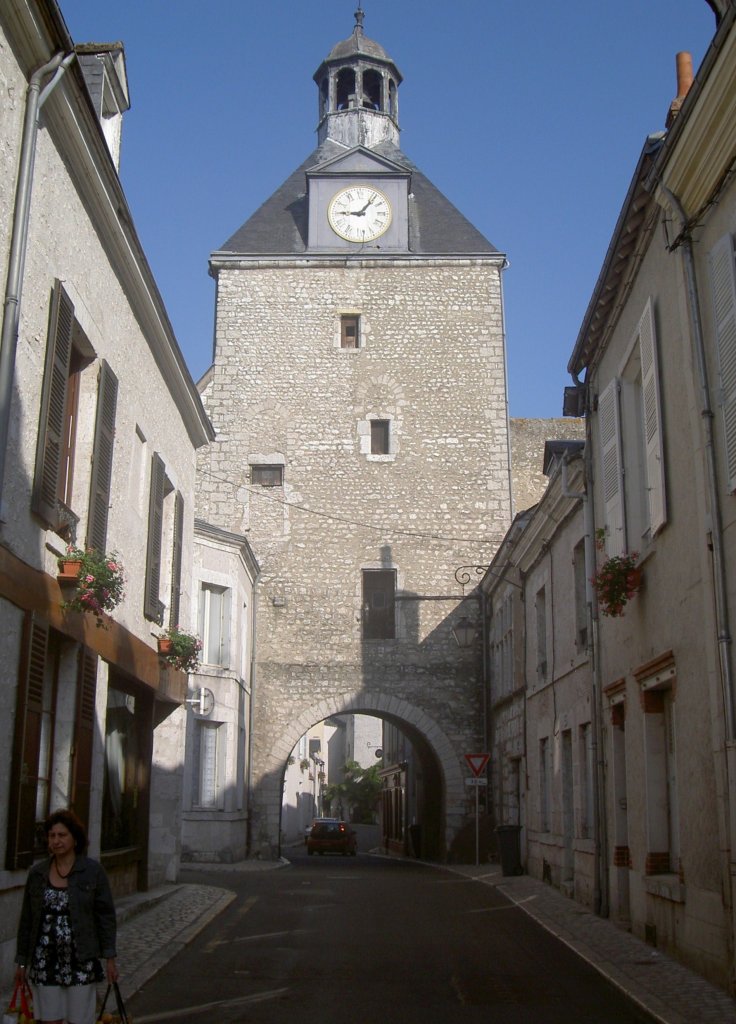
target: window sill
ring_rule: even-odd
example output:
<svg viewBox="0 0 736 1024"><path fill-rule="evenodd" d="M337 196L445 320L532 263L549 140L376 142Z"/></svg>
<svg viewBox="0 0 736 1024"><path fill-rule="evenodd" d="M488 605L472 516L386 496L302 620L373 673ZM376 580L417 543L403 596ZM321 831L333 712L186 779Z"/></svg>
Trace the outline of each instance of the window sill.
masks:
<svg viewBox="0 0 736 1024"><path fill-rule="evenodd" d="M686 887L680 880L679 876L674 874L644 876L644 889L648 894L677 903L686 903Z"/></svg>
<svg viewBox="0 0 736 1024"><path fill-rule="evenodd" d="M370 462L393 462L396 458L395 454L367 454L366 458Z"/></svg>

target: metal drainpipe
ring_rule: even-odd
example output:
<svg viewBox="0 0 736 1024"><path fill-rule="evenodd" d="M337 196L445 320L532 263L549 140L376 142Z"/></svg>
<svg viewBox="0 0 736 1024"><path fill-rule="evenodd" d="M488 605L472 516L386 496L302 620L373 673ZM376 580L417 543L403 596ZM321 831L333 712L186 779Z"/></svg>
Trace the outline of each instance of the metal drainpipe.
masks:
<svg viewBox="0 0 736 1024"><path fill-rule="evenodd" d="M726 711L727 740L733 741L736 736L736 722L734 718L734 684L731 663L731 637L729 623L722 520L718 489L718 476L713 435L713 417L707 371L693 250L686 214L678 197L663 185L659 185L682 222L682 246L687 282L688 311L690 315L692 338L698 371L702 405L701 414L704 426L708 497L711 511L711 535L713 555L715 597L719 659L724 700Z"/></svg>
<svg viewBox="0 0 736 1024"><path fill-rule="evenodd" d="M593 819L595 830L594 884L593 895L595 913L603 917L609 916L608 882L608 851L605 791L605 775L600 740L602 709L598 659L598 646L597 615L594 610L592 579L595 573L595 557L593 504L589 496L587 482L592 480L592 447L589 418L586 416L586 439L584 451L584 460L586 487L580 492L569 491L567 475L567 454L562 457L562 491L564 496L582 500L585 532L584 543L586 578L586 604L589 635L588 649L591 663L591 752L596 774L593 790ZM581 388L579 380L572 374L576 387Z"/></svg>
<svg viewBox="0 0 736 1024"><path fill-rule="evenodd" d="M27 92L25 117L15 200L0 344L0 522L2 520L3 484L4 480L16 353L20 314L20 307L27 242L31 195L40 109L76 55L59 52L31 76ZM46 76L53 73L53 77L41 92L41 83Z"/></svg>

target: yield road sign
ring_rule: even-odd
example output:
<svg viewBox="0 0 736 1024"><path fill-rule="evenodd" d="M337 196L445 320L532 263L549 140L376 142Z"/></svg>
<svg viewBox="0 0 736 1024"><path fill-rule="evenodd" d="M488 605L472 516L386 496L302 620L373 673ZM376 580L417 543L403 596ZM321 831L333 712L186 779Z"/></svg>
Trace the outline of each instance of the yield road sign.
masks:
<svg viewBox="0 0 736 1024"><path fill-rule="evenodd" d="M474 754L464 754L465 758L475 777L480 777L482 773L485 769L490 758L490 753L476 753Z"/></svg>

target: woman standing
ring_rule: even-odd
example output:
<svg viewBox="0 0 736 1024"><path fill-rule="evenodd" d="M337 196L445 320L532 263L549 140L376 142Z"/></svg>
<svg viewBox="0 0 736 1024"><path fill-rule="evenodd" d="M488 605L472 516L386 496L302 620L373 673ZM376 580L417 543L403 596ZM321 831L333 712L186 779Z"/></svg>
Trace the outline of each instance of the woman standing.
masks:
<svg viewBox="0 0 736 1024"><path fill-rule="evenodd" d="M40 1024L94 1024L96 1013L96 984L106 978L109 984L118 980L116 961L116 916L108 879L102 866L85 855L88 843L84 827L72 810L60 810L51 814L44 823L50 856L29 869L18 929L16 982L30 981L33 996L35 1020ZM106 958L106 975L102 971L99 958Z"/></svg>

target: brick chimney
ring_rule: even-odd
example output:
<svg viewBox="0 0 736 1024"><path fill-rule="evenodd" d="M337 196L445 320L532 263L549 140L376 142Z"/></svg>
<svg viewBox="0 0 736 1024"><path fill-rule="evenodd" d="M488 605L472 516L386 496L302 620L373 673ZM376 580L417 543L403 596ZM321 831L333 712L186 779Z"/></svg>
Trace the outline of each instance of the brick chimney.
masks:
<svg viewBox="0 0 736 1024"><path fill-rule="evenodd" d="M688 52L683 51L676 54L677 90L676 98L671 103L666 121L666 128L670 128L679 112L693 81L693 72L692 55Z"/></svg>

